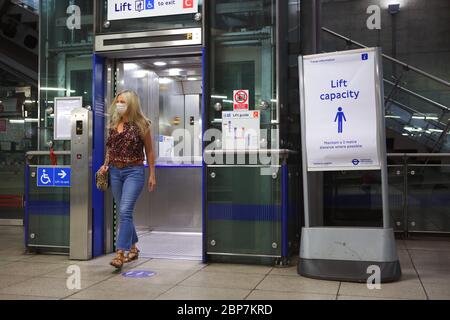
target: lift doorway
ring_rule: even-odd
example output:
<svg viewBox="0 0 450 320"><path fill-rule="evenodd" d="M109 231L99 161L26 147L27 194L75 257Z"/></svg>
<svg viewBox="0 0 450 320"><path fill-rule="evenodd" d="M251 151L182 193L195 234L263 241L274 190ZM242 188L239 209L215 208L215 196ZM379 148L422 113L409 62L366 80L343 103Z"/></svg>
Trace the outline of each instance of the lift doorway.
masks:
<svg viewBox="0 0 450 320"><path fill-rule="evenodd" d="M145 187L139 198L134 211L134 220L139 238L138 247L141 251L141 257L152 258L202 260L202 107L202 55L185 55L183 56L169 56L133 59L110 59L106 64L108 83L106 112L117 93L126 89L133 90L139 95L143 112L152 122L152 135L155 154L157 188L152 194ZM105 196L106 226L106 248L113 252L118 229L119 214L110 192ZM109 126L105 118L105 129ZM146 182L148 179L148 170L146 170Z"/></svg>

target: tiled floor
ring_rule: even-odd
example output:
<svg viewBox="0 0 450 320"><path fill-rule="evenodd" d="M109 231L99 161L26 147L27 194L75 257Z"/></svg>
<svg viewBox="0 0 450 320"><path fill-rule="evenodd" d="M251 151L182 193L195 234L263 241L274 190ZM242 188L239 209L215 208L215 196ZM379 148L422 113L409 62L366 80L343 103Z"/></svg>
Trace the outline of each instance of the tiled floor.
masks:
<svg viewBox="0 0 450 320"><path fill-rule="evenodd" d="M112 255L104 256L88 262L76 262L68 260L67 256L47 255L25 255L22 243L22 227L0 227L0 300L19 299L122 299L195 300L199 299L230 300L267 300L298 300L407 299L450 299L450 240L398 240L398 251L403 273L401 281L395 283L383 284L380 290L369 290L365 284L315 280L298 276L296 266L284 268L261 266L216 264L205 265L196 261L152 259L140 259L126 266L122 271L137 270L144 270L156 272L155 276L142 279L125 278L108 265ZM79 266L81 271L81 290L68 290L67 285L67 267L73 264Z"/></svg>

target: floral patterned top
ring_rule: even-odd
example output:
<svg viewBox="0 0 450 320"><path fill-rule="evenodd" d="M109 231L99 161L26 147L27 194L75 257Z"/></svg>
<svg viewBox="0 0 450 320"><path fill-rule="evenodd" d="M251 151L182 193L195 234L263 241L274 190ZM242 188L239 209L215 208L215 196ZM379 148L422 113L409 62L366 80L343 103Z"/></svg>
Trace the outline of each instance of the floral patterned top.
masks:
<svg viewBox="0 0 450 320"><path fill-rule="evenodd" d="M120 162L123 163L135 163L144 161L144 143L141 137L139 129L135 124L131 124L128 122L124 123L123 132L119 133L116 129L109 129L109 136L107 140L106 146L110 152L108 154L110 163Z"/></svg>

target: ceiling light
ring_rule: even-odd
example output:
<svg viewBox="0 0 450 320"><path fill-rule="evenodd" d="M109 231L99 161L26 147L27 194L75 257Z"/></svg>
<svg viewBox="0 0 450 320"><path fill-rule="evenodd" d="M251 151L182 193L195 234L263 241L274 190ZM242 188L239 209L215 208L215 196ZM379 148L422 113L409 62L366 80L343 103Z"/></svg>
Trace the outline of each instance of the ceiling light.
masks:
<svg viewBox="0 0 450 320"><path fill-rule="evenodd" d="M169 75L172 76L176 76L180 75L183 70L178 68L172 68L174 69L169 69Z"/></svg>
<svg viewBox="0 0 450 320"><path fill-rule="evenodd" d="M143 78L147 76L148 76L148 71L144 70L140 70L135 72L134 73L134 77L137 78Z"/></svg>
<svg viewBox="0 0 450 320"><path fill-rule="evenodd" d="M401 117L400 116L390 115L385 115L385 118L396 119L401 119Z"/></svg>
<svg viewBox="0 0 450 320"><path fill-rule="evenodd" d="M173 81L169 78L159 78L159 83L162 84L168 84L172 82Z"/></svg>
<svg viewBox="0 0 450 320"><path fill-rule="evenodd" d="M167 64L167 63L162 61L159 61L157 62L152 63L156 66L161 67L168 65Z"/></svg>
<svg viewBox="0 0 450 320"><path fill-rule="evenodd" d="M216 99L228 99L228 97L226 96L215 95L211 95L211 98ZM450 119L449 120L450 122Z"/></svg>
<svg viewBox="0 0 450 320"><path fill-rule="evenodd" d="M138 67L138 65L134 63L124 63L124 69L125 71L129 71L136 70Z"/></svg>
<svg viewBox="0 0 450 320"><path fill-rule="evenodd" d="M77 91L73 90L72 90L64 88L60 88L46 87L41 87L40 90L43 91L65 91L73 93Z"/></svg>

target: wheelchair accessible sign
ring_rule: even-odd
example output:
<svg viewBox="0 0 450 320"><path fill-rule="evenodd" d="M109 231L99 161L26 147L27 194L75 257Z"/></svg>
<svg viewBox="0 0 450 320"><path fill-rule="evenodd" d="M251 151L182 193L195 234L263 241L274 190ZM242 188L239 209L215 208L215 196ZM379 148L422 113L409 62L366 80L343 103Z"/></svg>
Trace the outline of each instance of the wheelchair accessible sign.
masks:
<svg viewBox="0 0 450 320"><path fill-rule="evenodd" d="M52 168L48 167L39 167L37 171L37 187L71 187L70 181L71 173L71 169L69 168L56 167Z"/></svg>

